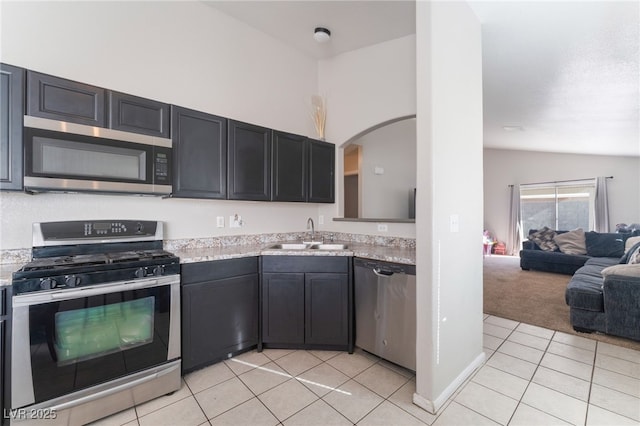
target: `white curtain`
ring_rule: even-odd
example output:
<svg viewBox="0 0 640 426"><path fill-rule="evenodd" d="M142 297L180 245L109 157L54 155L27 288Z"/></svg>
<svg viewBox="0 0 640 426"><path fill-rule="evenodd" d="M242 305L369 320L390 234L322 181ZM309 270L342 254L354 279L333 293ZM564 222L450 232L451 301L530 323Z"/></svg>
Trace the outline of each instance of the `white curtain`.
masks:
<svg viewBox="0 0 640 426"><path fill-rule="evenodd" d="M506 245L507 255L518 256L521 248L523 237L521 220L520 201L520 186L517 184L510 186L509 226Z"/></svg>
<svg viewBox="0 0 640 426"><path fill-rule="evenodd" d="M595 232L609 232L609 223L608 200L607 192L606 177L596 177L596 187L594 205L595 209L594 222Z"/></svg>

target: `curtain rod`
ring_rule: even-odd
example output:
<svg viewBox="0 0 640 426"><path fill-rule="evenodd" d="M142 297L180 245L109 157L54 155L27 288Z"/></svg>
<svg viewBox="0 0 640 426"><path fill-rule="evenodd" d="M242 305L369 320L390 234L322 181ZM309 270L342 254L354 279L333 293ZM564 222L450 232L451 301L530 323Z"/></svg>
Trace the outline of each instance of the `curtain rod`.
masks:
<svg viewBox="0 0 640 426"><path fill-rule="evenodd" d="M571 182L588 181L596 179L594 178L587 178L585 179L577 179L565 180L555 181L541 182L533 183L519 184L522 185L532 185L549 184L562 183ZM608 179L612 179L615 177L611 176L607 176L604 178ZM507 186L509 187L513 187L515 185L511 184Z"/></svg>

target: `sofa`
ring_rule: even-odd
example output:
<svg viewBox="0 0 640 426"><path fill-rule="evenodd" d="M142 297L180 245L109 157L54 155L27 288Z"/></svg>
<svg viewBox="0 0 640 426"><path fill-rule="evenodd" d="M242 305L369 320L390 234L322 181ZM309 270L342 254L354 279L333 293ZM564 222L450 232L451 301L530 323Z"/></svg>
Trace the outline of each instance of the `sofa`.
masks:
<svg viewBox="0 0 640 426"><path fill-rule="evenodd" d="M640 241L629 248L626 253L621 259L593 257L587 260L584 266L578 269L568 284L565 293L565 300L570 309L570 321L573 328L579 332L600 332L640 341ZM635 263L629 263L630 259L635 258Z"/></svg>
<svg viewBox="0 0 640 426"><path fill-rule="evenodd" d="M529 230L529 239L523 242L523 248L520 252L520 267L524 270L535 270L572 275L592 257L607 257L620 259L624 252L624 246L628 238L640 235L640 230L623 233L609 233L583 232L584 238L579 230L570 231L570 235L577 234L573 239L568 237L569 231L557 230L551 230L547 227L540 230L533 229ZM584 241L585 247L581 247L576 241Z"/></svg>
<svg viewBox="0 0 640 426"><path fill-rule="evenodd" d="M523 270L532 269L573 275L565 290L565 300L570 309L570 321L574 330L581 332L600 332L640 341L640 232L610 233L585 232L581 230L565 231L556 231L546 228L541 230L531 230L521 253L521 266Z"/></svg>

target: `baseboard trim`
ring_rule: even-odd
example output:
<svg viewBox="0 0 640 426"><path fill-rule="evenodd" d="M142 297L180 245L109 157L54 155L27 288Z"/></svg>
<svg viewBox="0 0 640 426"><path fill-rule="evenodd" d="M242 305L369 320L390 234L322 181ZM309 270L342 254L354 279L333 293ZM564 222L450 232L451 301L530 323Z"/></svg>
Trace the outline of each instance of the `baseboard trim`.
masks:
<svg viewBox="0 0 640 426"><path fill-rule="evenodd" d="M423 409L432 414L437 414L437 412L455 392L473 373L477 369L481 367L486 362L486 354L482 352L454 379L436 399L432 400L427 399L417 393L413 393L413 403Z"/></svg>

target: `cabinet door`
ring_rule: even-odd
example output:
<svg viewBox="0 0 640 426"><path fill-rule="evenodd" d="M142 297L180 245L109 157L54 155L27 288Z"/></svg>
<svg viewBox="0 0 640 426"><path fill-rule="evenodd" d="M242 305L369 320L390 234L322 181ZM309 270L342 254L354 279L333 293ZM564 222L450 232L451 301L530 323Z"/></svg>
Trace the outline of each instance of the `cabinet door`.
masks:
<svg viewBox="0 0 640 426"><path fill-rule="evenodd" d="M305 343L312 344L341 345L347 345L349 340L349 323L348 319L349 283L348 274L324 273L306 273L305 278Z"/></svg>
<svg viewBox="0 0 640 426"><path fill-rule="evenodd" d="M229 120L228 145L228 199L268 201L271 197L271 129L241 122Z"/></svg>
<svg viewBox="0 0 640 426"><path fill-rule="evenodd" d="M23 190L23 144L22 139L24 108L24 69L0 63L0 79L1 83L0 90L0 190Z"/></svg>
<svg viewBox="0 0 640 426"><path fill-rule="evenodd" d="M308 202L315 202L334 203L335 194L335 181L334 177L335 161L335 145L330 143L313 140L309 140L309 191Z"/></svg>
<svg viewBox="0 0 640 426"><path fill-rule="evenodd" d="M272 161L272 200L277 201L299 201L304 202L307 198L307 147L306 138L302 136L276 131L273 132Z"/></svg>
<svg viewBox="0 0 640 426"><path fill-rule="evenodd" d="M182 353L183 371L189 371L226 358L230 354L258 344L259 282L258 273L242 276L192 284L183 286L182 311Z"/></svg>
<svg viewBox="0 0 640 426"><path fill-rule="evenodd" d="M32 71L27 71L27 115L99 127L105 127L106 122L105 117L105 89Z"/></svg>
<svg viewBox="0 0 640 426"><path fill-rule="evenodd" d="M113 129L143 134L165 138L170 138L170 105L160 102L118 92L109 91L109 127Z"/></svg>
<svg viewBox="0 0 640 426"><path fill-rule="evenodd" d="M267 273L262 275L262 342L269 343L301 344L305 341L304 312L304 302L305 280L303 273Z"/></svg>
<svg viewBox="0 0 640 426"><path fill-rule="evenodd" d="M226 143L227 119L220 117L179 107L173 106L172 110L173 172L173 196L192 198L209 198L222 199L226 198Z"/></svg>

